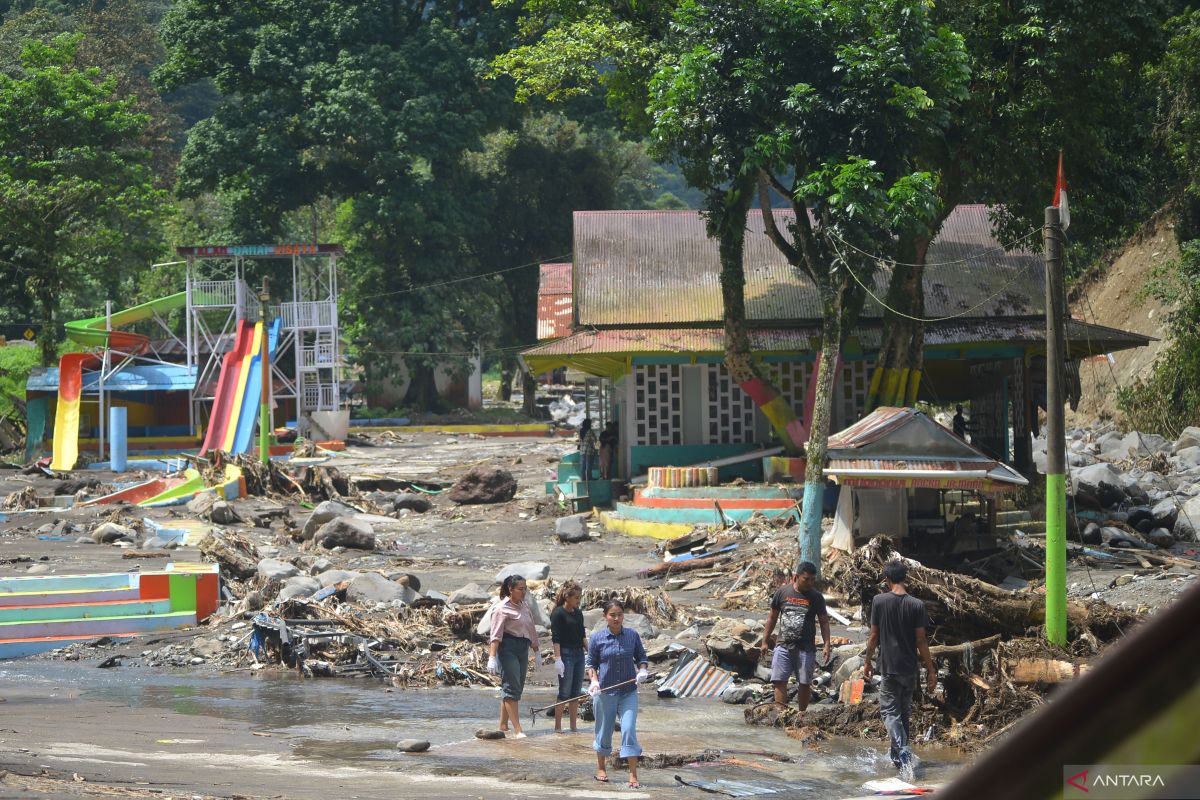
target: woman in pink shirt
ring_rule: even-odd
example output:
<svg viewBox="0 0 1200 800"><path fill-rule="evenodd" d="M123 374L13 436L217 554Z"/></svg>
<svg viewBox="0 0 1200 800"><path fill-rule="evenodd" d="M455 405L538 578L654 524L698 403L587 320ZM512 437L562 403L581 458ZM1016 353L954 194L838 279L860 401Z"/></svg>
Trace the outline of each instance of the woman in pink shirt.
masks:
<svg viewBox="0 0 1200 800"><path fill-rule="evenodd" d="M488 667L489 672L501 675L502 698L499 728L505 732L511 720L515 738L524 738L520 723L518 703L522 695L528 666L536 666L538 653L538 638L531 611L526 601L527 589L525 578L513 574L503 580L500 590L501 603L492 611Z"/></svg>

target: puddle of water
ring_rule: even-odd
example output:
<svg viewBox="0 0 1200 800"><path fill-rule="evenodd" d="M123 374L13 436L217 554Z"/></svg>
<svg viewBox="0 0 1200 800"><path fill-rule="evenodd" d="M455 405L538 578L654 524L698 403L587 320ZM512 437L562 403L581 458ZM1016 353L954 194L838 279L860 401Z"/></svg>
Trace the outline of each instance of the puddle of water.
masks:
<svg viewBox="0 0 1200 800"><path fill-rule="evenodd" d="M71 687L87 698L126 706L164 709L183 716L195 715L241 721L288 741L295 756L335 766L366 766L447 775L479 775L556 784L575 781L593 767L591 724L581 721L577 734L554 735L552 720L542 717L531 726L527 710L554 702L553 689L531 686L521 706L528 740L481 741L472 738L476 728L496 725L499 703L496 690L454 688L387 691L377 683L300 679L293 673L260 675L210 675L137 669L101 670L48 662L11 662L0 666L0 681ZM707 749L778 753L796 760L784 764L761 755L733 753L742 765L695 765L643 772L659 786L673 784L673 775L741 781L778 789L774 797L834 797L860 794L863 781L895 775L882 743L830 739L809 750L777 730L746 726L742 708L707 699L662 699L643 689L638 724L639 739L648 753L699 753ZM922 784L945 783L963 766L966 758L951 749L919 749L924 765ZM407 738L430 740L431 752L414 756L396 751L395 742Z"/></svg>

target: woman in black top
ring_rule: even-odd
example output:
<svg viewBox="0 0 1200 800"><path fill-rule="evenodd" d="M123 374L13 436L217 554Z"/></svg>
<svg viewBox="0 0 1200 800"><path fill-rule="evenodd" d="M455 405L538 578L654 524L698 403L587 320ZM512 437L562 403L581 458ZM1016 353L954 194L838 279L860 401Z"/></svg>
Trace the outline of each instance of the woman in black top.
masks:
<svg viewBox="0 0 1200 800"><path fill-rule="evenodd" d="M558 701L565 701L580 697L585 671L584 657L586 645L585 627L581 608L582 588L578 583L568 580L561 587L555 597L556 606L552 612L550 621L555 658L555 666L559 676ZM578 698L568 704L570 715L570 729L577 732ZM562 733L562 722L563 706L558 704L555 708L555 733Z"/></svg>

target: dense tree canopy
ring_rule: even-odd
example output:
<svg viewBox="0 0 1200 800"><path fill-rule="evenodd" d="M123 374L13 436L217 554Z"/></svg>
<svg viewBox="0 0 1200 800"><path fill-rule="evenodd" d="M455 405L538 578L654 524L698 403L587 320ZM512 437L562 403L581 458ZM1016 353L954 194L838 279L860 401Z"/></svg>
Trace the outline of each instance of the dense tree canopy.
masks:
<svg viewBox="0 0 1200 800"><path fill-rule="evenodd" d="M145 265L158 248L157 226L164 198L147 163L148 152L141 145L148 118L134 111L135 100L115 96L116 80L102 77L98 69L77 69L72 65L79 36L63 35L49 45L30 39L22 52L22 67L18 75L0 74L0 271L44 326L40 343L45 364L51 362L56 352L58 314L67 293L79 294L88 284L112 289L119 277Z"/></svg>

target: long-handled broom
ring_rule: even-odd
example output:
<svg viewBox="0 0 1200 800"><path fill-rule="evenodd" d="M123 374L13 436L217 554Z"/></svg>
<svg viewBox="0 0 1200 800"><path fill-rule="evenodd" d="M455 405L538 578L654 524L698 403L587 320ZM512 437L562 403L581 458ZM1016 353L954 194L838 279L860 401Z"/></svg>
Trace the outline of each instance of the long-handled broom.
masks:
<svg viewBox="0 0 1200 800"><path fill-rule="evenodd" d="M579 696L555 703L541 708L531 709L531 727L536 724L537 714L547 711L556 707L585 699L591 696L586 692ZM608 687L604 687L603 691L606 691L636 682L636 677Z"/></svg>

